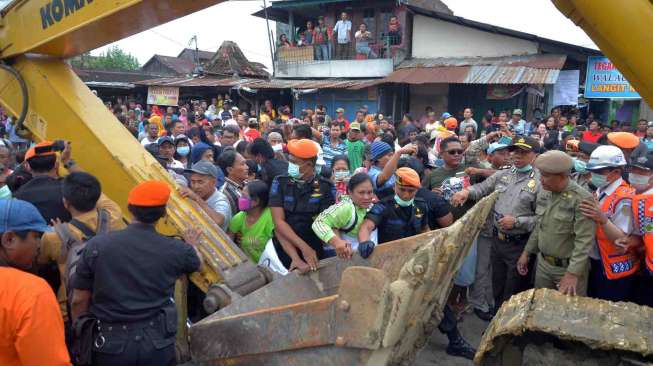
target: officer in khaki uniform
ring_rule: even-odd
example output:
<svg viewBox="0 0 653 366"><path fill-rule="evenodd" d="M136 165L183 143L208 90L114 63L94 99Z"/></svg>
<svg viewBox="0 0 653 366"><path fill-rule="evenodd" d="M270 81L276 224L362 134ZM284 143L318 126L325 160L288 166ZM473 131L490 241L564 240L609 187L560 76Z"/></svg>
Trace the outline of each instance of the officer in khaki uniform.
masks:
<svg viewBox="0 0 653 366"><path fill-rule="evenodd" d="M538 196L536 212L538 220L534 230L518 262L518 269L521 275L527 275L529 254L538 254L535 278L535 287L557 289L563 293L571 295L585 295L587 291L588 265L589 252L595 240L595 222L583 215L579 207L582 200L593 197L590 193L568 177L574 162L568 155L560 151L549 151L536 158L535 165L539 170L543 192Z"/></svg>
<svg viewBox="0 0 653 366"><path fill-rule="evenodd" d="M492 286L495 303L495 308L499 308L503 302L512 296L528 287L528 278L519 275L516 269L517 260L521 254L536 223L535 209L537 196L540 191L539 172L531 166L536 156L535 149L540 143L531 137L516 136L509 145L509 149L513 155L514 165L511 169L502 170L498 171L481 183L473 185L455 194L452 198L452 205L457 206L462 204L469 198L477 200L495 191L500 193L494 205L492 221L493 227L493 239L490 250L492 278Z"/></svg>

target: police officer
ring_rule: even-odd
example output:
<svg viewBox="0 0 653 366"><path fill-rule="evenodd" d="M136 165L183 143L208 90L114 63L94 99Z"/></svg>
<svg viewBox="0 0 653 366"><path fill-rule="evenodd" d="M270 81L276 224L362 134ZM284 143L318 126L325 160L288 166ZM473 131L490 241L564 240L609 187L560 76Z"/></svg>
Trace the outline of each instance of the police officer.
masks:
<svg viewBox="0 0 653 366"><path fill-rule="evenodd" d="M591 174L591 183L597 187L594 198L584 200L580 206L582 213L596 222L596 245L592 246L590 253L590 271L588 283L588 296L613 301L626 301L631 294L633 282L633 275L638 271L640 263L636 255L618 244L616 240L621 238L634 231L632 201L635 191L622 177L627 163L623 153L617 146L599 146L592 152L587 167Z"/></svg>
<svg viewBox="0 0 653 366"><path fill-rule="evenodd" d="M591 153L600 145L598 144L586 141L582 141L578 143L578 149L577 156L573 160L573 169L574 171L571 175L571 179L577 183L577 184L591 192L593 192L596 188L591 183L591 173L587 169L587 163L589 160Z"/></svg>
<svg viewBox="0 0 653 366"><path fill-rule="evenodd" d="M370 233L378 227L378 240L379 244L413 236L429 230L428 221L428 205L423 199L416 196L421 184L420 177L412 168L402 167L397 170L395 174L394 195L386 198L374 205L368 213L359 230L359 253L366 259L373 251L375 244L370 239ZM439 326L440 331L447 335L449 342L446 352L451 355L473 359L475 352L474 348L464 339L458 330L456 317L449 306L445 306L443 318Z"/></svg>
<svg viewBox="0 0 653 366"><path fill-rule="evenodd" d="M496 308L500 307L502 303L514 294L528 287L527 279L519 275L516 269L517 260L523 251L529 236L535 225L536 220L535 209L536 198L540 191L539 172L531 166L536 154L534 150L539 147L539 142L531 137L517 136L511 142L509 148L513 155L514 168L499 171L481 183L474 185L455 194L451 200L453 205L458 206L463 204L470 198L477 200L496 190L500 193L494 205L492 222L494 235L491 249L492 285Z"/></svg>
<svg viewBox="0 0 653 366"><path fill-rule="evenodd" d="M318 154L318 147L314 141L306 139L290 140L287 145L289 153L287 174L274 178L271 186L269 204L275 228L273 239L274 246L281 263L289 270L297 269L303 272L317 269L318 261L325 258L324 244L316 235L312 229L313 220L320 213L335 203L335 187L331 181L316 173L316 166Z"/></svg>
<svg viewBox="0 0 653 366"><path fill-rule="evenodd" d="M191 229L183 235L187 243L158 234L154 226L166 213L166 207L171 191L166 183L158 181L147 181L136 186L128 195L128 208L134 219L126 229L96 236L87 242L72 280L73 294L71 311L74 322L87 311L98 319L99 334L93 338L94 365L175 365L176 308L172 300L175 280L180 276L200 269L201 257L196 247L199 240L199 230Z"/></svg>
<svg viewBox="0 0 653 366"><path fill-rule="evenodd" d="M61 147L50 141L42 141L27 151L25 155L25 160L33 177L28 182L21 186L19 190L13 194L15 198L27 201L35 205L48 224L52 220L57 218L65 222L71 219L70 213L66 210L63 204L62 189L62 181L59 176L58 172L59 168L59 161L56 153ZM75 164L70 158L70 153L66 151L66 154L62 154L62 159L65 168L70 168Z"/></svg>
<svg viewBox="0 0 653 366"><path fill-rule="evenodd" d="M569 174L573 164L571 157L561 151L551 150L536 158L535 165L540 172L540 180L543 190L538 196L536 210L538 221L518 262L517 267L520 274L525 276L528 271L529 256L539 253L535 275L535 288L557 288L562 294L585 296L587 287L587 276L589 267L588 255L594 241L595 225L593 221L582 214L579 206L582 201L592 197L589 192L570 179Z"/></svg>

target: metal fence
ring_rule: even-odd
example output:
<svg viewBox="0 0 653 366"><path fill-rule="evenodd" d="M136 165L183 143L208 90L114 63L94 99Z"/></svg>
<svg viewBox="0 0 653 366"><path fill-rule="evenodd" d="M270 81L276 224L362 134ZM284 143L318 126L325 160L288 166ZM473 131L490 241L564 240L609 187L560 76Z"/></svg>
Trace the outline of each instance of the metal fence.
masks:
<svg viewBox="0 0 653 366"><path fill-rule="evenodd" d="M396 40L388 36L384 36L377 40L366 42L358 42L354 41L344 45L340 45L335 42L331 42L322 45L294 46L290 47L286 46L277 48L275 55L275 61L282 63L311 63L334 60L353 60L386 59L393 58L398 50L403 50L403 44L396 45Z"/></svg>

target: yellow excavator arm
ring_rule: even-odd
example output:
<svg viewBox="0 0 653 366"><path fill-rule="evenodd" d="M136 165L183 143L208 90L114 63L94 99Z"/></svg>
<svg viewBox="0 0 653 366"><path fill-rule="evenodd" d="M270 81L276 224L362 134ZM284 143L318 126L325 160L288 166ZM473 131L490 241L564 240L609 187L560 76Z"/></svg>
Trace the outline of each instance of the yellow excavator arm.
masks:
<svg viewBox="0 0 653 366"><path fill-rule="evenodd" d="M99 98L92 93L63 60L67 58L96 48L149 28L221 2L223 0L195 0L173 1L145 0L16 0L3 9L0 27L0 58L19 73L0 72L0 102L11 115L19 116L27 104L24 125L36 140L64 139L73 142L74 158L83 169L98 177L106 194L121 205L126 213L128 191L139 182L150 179L163 180L175 186L169 175L160 165L116 119ZM200 249L205 259L201 271L192 275L191 280L205 292L211 285L224 282L232 290L243 295L265 284L267 280L247 257L199 207L173 193L166 219L158 227L160 232L170 235L180 234L190 226L199 226L204 231ZM17 80L17 76L24 79L25 90Z"/></svg>
<svg viewBox="0 0 653 366"><path fill-rule="evenodd" d="M624 1L602 0L552 0L556 7L566 16L585 31L601 50L617 67L639 93L649 104L653 104L653 50L650 46L653 42L653 33L650 28L653 21L653 5L650 0L630 0Z"/></svg>

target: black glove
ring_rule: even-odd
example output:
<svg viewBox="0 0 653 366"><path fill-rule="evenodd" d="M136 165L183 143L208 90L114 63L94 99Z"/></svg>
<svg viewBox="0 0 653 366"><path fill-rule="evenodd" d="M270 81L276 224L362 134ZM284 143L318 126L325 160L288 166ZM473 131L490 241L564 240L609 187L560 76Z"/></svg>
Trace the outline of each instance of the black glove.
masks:
<svg viewBox="0 0 653 366"><path fill-rule="evenodd" d="M359 254L364 258L368 258L372 253L376 244L372 241L369 240L358 244L358 248Z"/></svg>

